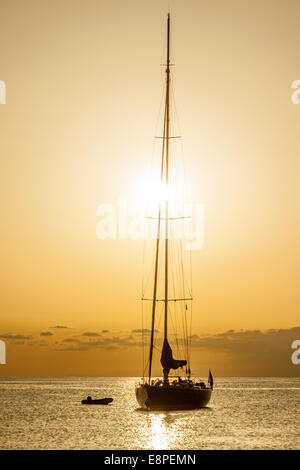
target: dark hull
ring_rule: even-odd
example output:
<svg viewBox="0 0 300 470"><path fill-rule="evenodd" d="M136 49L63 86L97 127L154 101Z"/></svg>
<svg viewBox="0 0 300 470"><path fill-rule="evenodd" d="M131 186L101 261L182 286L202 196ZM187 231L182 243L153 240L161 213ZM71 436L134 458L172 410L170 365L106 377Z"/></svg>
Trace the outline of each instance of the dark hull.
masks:
<svg viewBox="0 0 300 470"><path fill-rule="evenodd" d="M169 410L192 409L200 408L206 406L210 400L212 391L211 389L202 389L198 387L183 388L167 387L160 387L145 385L141 385L136 388L136 397L139 404L143 409L150 410Z"/></svg>
<svg viewBox="0 0 300 470"><path fill-rule="evenodd" d="M103 399L88 399L82 400L81 404L94 405L106 405L112 402L114 400L111 398L105 398Z"/></svg>

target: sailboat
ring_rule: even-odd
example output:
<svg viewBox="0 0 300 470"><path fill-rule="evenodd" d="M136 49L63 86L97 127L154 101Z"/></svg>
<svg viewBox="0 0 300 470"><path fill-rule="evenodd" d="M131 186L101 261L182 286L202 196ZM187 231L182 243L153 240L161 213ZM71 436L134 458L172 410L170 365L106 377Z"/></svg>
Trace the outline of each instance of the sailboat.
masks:
<svg viewBox="0 0 300 470"><path fill-rule="evenodd" d="M200 382L192 378L189 358L177 360L173 356L173 352L169 342L168 328L169 306L170 302L185 302L186 298L169 298L169 272L170 268L169 249L169 225L175 219L169 215L169 203L168 198L164 203L160 203L158 211L155 262L154 266L153 295L151 299L144 299L152 301L151 324L148 364L148 373L136 387L136 399L142 409L149 410L161 410L192 409L205 407L210 400L213 389L213 377L210 369L208 383ZM166 72L166 85L164 115L162 143L161 174L161 183L168 187L170 175L170 139L175 138L170 133L170 65L170 13L167 17L167 56L165 74ZM160 362L162 367L163 373L161 378L152 378L152 369L155 330L157 304L161 300L164 305L163 319L164 323L164 333L162 345ZM158 270L161 265L160 260L164 263L163 276L163 287L164 299L158 299ZM183 370L185 375L170 376L170 370ZM161 237L161 225L164 225L165 235Z"/></svg>

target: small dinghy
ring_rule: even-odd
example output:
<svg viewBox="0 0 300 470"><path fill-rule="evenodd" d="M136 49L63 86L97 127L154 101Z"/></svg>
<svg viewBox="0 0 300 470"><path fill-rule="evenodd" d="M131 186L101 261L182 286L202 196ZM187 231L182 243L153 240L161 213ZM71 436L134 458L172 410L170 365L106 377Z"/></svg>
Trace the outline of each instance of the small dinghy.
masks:
<svg viewBox="0 0 300 470"><path fill-rule="evenodd" d="M112 402L113 400L113 398L112 398L94 399L93 400L91 396L88 396L87 399L82 400L82 402L80 403L84 404L93 405L91 404L98 405L106 405Z"/></svg>

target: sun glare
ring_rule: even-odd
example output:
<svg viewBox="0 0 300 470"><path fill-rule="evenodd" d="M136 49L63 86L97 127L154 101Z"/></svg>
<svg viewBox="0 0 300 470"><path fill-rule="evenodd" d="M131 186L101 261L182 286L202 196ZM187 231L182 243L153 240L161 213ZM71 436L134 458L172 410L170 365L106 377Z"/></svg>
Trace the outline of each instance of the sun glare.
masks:
<svg viewBox="0 0 300 470"><path fill-rule="evenodd" d="M157 217L159 206L161 206L163 212L167 201L171 212L176 212L179 206L181 206L184 202L182 196L182 192L178 188L178 184L175 185L173 181L170 181L167 185L165 181L161 182L159 178L147 175L139 175L136 182L131 186L131 198L133 206L144 212L145 214Z"/></svg>

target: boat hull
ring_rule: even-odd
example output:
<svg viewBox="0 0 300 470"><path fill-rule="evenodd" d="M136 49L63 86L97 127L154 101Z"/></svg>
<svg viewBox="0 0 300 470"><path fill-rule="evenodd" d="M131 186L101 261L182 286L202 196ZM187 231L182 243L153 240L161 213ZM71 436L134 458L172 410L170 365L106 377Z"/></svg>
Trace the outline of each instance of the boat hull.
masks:
<svg viewBox="0 0 300 470"><path fill-rule="evenodd" d="M141 385L136 388L136 397L139 404L144 410L169 410L192 409L200 408L206 406L210 400L212 392L210 388L203 389L196 387L183 388L161 387L152 386L145 384L146 385Z"/></svg>
<svg viewBox="0 0 300 470"><path fill-rule="evenodd" d="M97 399L91 400L93 399L90 398L82 400L81 404L94 405L107 405L113 401L113 399L111 398Z"/></svg>

